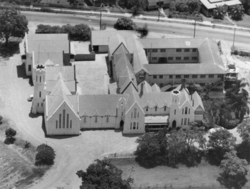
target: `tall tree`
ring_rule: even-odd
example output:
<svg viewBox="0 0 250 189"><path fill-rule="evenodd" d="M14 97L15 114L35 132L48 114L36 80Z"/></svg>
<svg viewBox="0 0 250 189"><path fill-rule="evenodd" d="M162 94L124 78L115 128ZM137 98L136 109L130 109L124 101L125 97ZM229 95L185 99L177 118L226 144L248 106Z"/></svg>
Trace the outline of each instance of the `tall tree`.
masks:
<svg viewBox="0 0 250 189"><path fill-rule="evenodd" d="M236 138L228 131L224 129L218 129L210 134L209 136L209 140L207 146L209 150L208 152L208 156L210 163L214 164L219 165L221 161L224 157L225 153L228 152L235 147Z"/></svg>
<svg viewBox="0 0 250 189"><path fill-rule="evenodd" d="M136 16L143 13L143 11L147 9L148 5L148 1L146 0L126 0L126 6L127 8L132 10L132 15L135 16Z"/></svg>
<svg viewBox="0 0 250 189"><path fill-rule="evenodd" d="M219 19L223 20L226 13L227 12L225 6L217 6L213 11L213 18L215 19Z"/></svg>
<svg viewBox="0 0 250 189"><path fill-rule="evenodd" d="M2 38L5 40L5 44L7 47L9 40L9 38L12 37L18 37L23 38L25 35L25 33L28 33L28 21L25 16L20 14L17 10L11 7L12 8L8 8L1 10L0 11L0 38Z"/></svg>
<svg viewBox="0 0 250 189"><path fill-rule="evenodd" d="M82 179L82 184L79 189L107 189L111 188L116 189L131 189L130 185L133 181L132 177L125 180L122 180L122 171L112 164L109 160L105 159L103 160L95 160L95 163L91 164L87 169L86 172L81 170L76 173L78 177Z"/></svg>
<svg viewBox="0 0 250 189"><path fill-rule="evenodd" d="M249 171L247 167L247 161L244 159L242 159L238 158L235 151L231 151L225 154L225 159L221 161L220 168L222 170L221 177L218 179L222 185L226 186L226 188L232 188L239 189L243 187L246 183L247 181L246 177Z"/></svg>
<svg viewBox="0 0 250 189"><path fill-rule="evenodd" d="M229 11L229 15L231 18L232 19L237 21L242 20L242 19L244 15L244 7L241 5L235 5L231 7L230 7Z"/></svg>

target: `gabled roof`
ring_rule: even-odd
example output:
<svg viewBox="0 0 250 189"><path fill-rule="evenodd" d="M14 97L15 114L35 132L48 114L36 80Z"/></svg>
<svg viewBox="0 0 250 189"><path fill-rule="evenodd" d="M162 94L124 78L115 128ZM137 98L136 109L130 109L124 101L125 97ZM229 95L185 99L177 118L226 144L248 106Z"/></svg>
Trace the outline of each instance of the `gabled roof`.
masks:
<svg viewBox="0 0 250 189"><path fill-rule="evenodd" d="M79 115L81 116L85 115L89 116L93 116L96 115L97 112L98 116L103 116L107 115L107 111L108 112L110 116L116 116L116 109L119 103L119 100L122 98L128 99L128 95L80 95L79 98Z"/></svg>
<svg viewBox="0 0 250 189"><path fill-rule="evenodd" d="M127 48L126 47L123 42L121 43L120 44L114 51L113 54L129 54L129 52Z"/></svg>
<svg viewBox="0 0 250 189"><path fill-rule="evenodd" d="M45 91L47 91L49 93L50 93L56 84L58 82L55 80L49 80L51 81L46 81L45 88L44 87ZM64 83L71 93L74 93L76 90L76 85L75 81L65 81Z"/></svg>
<svg viewBox="0 0 250 189"><path fill-rule="evenodd" d="M137 88L138 88L138 93L141 94L141 92L146 93L153 92L152 88L147 81L144 81L140 83Z"/></svg>
<svg viewBox="0 0 250 189"><path fill-rule="evenodd" d="M126 45L126 42L124 38L118 33L116 33L116 35L111 36L109 39L108 45L109 47L109 53L111 54L115 53L114 52L121 44Z"/></svg>
<svg viewBox="0 0 250 189"><path fill-rule="evenodd" d="M71 95L71 92L70 91L65 84L63 80L64 80L61 73L59 73L57 82L55 86L53 88L50 94L51 95L60 95L64 94L67 95Z"/></svg>
<svg viewBox="0 0 250 189"><path fill-rule="evenodd" d="M46 82L49 81L53 80L57 80L59 72L60 74L61 72L63 79L64 77L64 81L74 81L75 79L75 71L73 66L55 66L51 67L46 67L46 74L45 76Z"/></svg>
<svg viewBox="0 0 250 189"><path fill-rule="evenodd" d="M34 58L34 63L37 64L42 64L48 66L63 66L63 54L62 52L58 52L52 51L50 52L35 52L34 55L33 60Z"/></svg>
<svg viewBox="0 0 250 189"><path fill-rule="evenodd" d="M161 92L161 90L159 86L155 83L156 84L152 85L152 92Z"/></svg>
<svg viewBox="0 0 250 189"><path fill-rule="evenodd" d="M195 111L198 107L201 107L203 110L204 112L205 109L202 102L201 98L197 92L196 91L192 94L193 95L189 97L193 100L194 104L193 105Z"/></svg>
<svg viewBox="0 0 250 189"><path fill-rule="evenodd" d="M171 92L160 92L156 93L152 92L150 93L145 93L141 98L141 105L143 108L147 106L151 108L155 107L156 106L160 108L166 106L170 107L172 99L172 95Z"/></svg>

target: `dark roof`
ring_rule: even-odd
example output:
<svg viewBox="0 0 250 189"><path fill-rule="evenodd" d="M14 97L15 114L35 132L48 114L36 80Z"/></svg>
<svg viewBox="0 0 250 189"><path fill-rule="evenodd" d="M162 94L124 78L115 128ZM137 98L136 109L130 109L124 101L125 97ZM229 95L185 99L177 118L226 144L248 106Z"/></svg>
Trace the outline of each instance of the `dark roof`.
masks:
<svg viewBox="0 0 250 189"><path fill-rule="evenodd" d="M109 115L112 116L116 116L116 108L118 107L118 103L121 98L125 98L126 100L128 99L128 95L80 95L79 98L79 115L81 116L85 115L88 116L92 116L96 115L101 116Z"/></svg>

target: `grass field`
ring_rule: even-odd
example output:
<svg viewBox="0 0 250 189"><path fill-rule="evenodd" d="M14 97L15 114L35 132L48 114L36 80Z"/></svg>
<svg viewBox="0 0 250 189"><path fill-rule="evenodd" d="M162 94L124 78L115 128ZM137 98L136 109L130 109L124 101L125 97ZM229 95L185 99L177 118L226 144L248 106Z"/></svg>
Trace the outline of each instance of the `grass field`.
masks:
<svg viewBox="0 0 250 189"><path fill-rule="evenodd" d="M147 169L140 167L134 159L121 159L117 158L110 161L116 166L123 171L123 178L127 178L131 176L134 180L133 187L134 189L145 188L151 189L156 188L160 189L161 188L168 189L166 188L173 189L224 189L217 180L217 178L219 175L219 168L215 166L210 165L206 162L203 161L198 167L193 167L189 168L183 165L179 165L179 168L172 168L164 166L159 166L151 169ZM242 189L249 189L250 187L249 181Z"/></svg>
<svg viewBox="0 0 250 189"><path fill-rule="evenodd" d="M9 123L5 120L0 126L0 171L0 189L11 189L15 187L19 189L26 189L28 185L32 183L37 179L42 177L47 169L46 167L39 168L34 166L36 150L35 146L30 145L30 147L26 149L24 147L25 141L17 134L15 143L8 145L4 144L3 142L5 138L4 133L6 129L10 127Z"/></svg>

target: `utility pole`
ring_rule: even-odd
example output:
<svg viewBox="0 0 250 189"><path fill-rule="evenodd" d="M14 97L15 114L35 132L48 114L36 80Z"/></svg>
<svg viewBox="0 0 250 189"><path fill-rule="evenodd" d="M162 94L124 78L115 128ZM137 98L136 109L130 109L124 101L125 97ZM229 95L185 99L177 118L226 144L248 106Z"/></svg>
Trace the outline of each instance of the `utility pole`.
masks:
<svg viewBox="0 0 250 189"><path fill-rule="evenodd" d="M235 40L236 28L237 26L235 24L234 28L234 32L233 41L233 49L232 49L234 52L234 46Z"/></svg>
<svg viewBox="0 0 250 189"><path fill-rule="evenodd" d="M100 10L100 30L102 30L101 25L102 27L102 6L101 8L102 4L101 3Z"/></svg>
<svg viewBox="0 0 250 189"><path fill-rule="evenodd" d="M195 39L196 29L196 21L195 19L194 28L194 37Z"/></svg>

